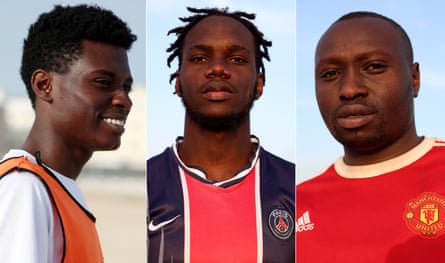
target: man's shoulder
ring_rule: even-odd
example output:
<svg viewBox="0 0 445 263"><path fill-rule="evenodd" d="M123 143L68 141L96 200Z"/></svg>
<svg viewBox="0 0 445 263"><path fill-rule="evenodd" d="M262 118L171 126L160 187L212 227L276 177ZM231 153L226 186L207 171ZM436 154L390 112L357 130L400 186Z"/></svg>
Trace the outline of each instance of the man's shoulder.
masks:
<svg viewBox="0 0 445 263"><path fill-rule="evenodd" d="M22 171L14 170L2 175L0 182L0 185L2 182L6 182L9 184L13 184L15 183L20 184L35 185L33 184L41 185L43 186L41 181L38 176L28 171Z"/></svg>
<svg viewBox="0 0 445 263"><path fill-rule="evenodd" d="M259 155L260 167L262 175L264 180L272 182L277 185L282 185L286 188L289 188L290 192L294 192L295 178L296 171L295 164L269 152L261 148Z"/></svg>
<svg viewBox="0 0 445 263"><path fill-rule="evenodd" d="M445 140L441 139L442 138L430 137L432 138L427 138L425 139L431 141L432 147L433 147L440 150L445 150Z"/></svg>
<svg viewBox="0 0 445 263"><path fill-rule="evenodd" d="M260 151L260 160L266 160L269 162L284 166L286 166L293 169L295 168L295 164L294 163L284 159L284 158L278 156L268 151L263 148L261 148Z"/></svg>
<svg viewBox="0 0 445 263"><path fill-rule="evenodd" d="M22 156L11 156L5 155L5 157L1 160L0 165L0 184L7 184L11 185L19 184L24 186L27 185L43 185L38 175L33 173L33 171L26 169L16 169L21 166L23 162L28 162L26 163L34 164L34 162L30 161Z"/></svg>
<svg viewBox="0 0 445 263"><path fill-rule="evenodd" d="M177 161L172 148L168 146L163 152L152 157L147 160L146 165L147 179L153 180L155 178L166 178L172 175L177 173L178 162Z"/></svg>
<svg viewBox="0 0 445 263"><path fill-rule="evenodd" d="M302 180L297 184L297 191L305 189L311 189L312 187L316 187L321 184L322 185L326 183L330 183L333 181L332 179L337 177L338 175L336 171L335 170L334 165L333 163L320 172Z"/></svg>
<svg viewBox="0 0 445 263"><path fill-rule="evenodd" d="M0 182L0 193L3 202L7 202L8 199L12 202L18 202L18 199L28 199L30 200L35 198L41 200L45 196L47 201L49 201L49 196L46 188L44 184L37 175L30 172L24 171L12 171L2 176Z"/></svg>
<svg viewBox="0 0 445 263"><path fill-rule="evenodd" d="M168 158L171 154L171 147L166 147L162 152L151 157L147 160L147 163L150 164L162 161Z"/></svg>

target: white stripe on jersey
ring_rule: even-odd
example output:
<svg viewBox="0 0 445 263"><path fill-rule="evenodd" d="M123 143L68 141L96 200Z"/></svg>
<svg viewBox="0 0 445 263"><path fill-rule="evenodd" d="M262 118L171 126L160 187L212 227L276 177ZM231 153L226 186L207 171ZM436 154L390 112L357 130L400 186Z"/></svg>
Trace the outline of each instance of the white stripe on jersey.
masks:
<svg viewBox="0 0 445 263"><path fill-rule="evenodd" d="M263 261L263 240L262 219L262 215L261 210L262 212L261 202L260 181L260 162L258 161L255 167L255 193L256 215L256 220L257 242L257 261L258 263L262 263Z"/></svg>
<svg viewBox="0 0 445 263"><path fill-rule="evenodd" d="M184 263L190 263L190 208L189 197L188 188L185 176L184 170L179 167L178 166L180 176L182 189L183 193L184 213Z"/></svg>

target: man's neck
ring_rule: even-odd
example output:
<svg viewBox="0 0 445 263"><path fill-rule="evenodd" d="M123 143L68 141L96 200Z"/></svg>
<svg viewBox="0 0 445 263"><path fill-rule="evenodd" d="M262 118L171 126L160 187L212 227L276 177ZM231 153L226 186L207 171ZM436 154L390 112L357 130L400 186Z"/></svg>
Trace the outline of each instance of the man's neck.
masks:
<svg viewBox="0 0 445 263"><path fill-rule="evenodd" d="M67 177L75 180L79 175L84 165L92 157L92 153L81 151L77 151L65 145L59 141L57 136L53 136L47 130L45 136L41 136L38 128L33 127L30 132L21 148L31 154L35 154L36 152L40 152L41 162Z"/></svg>
<svg viewBox="0 0 445 263"><path fill-rule="evenodd" d="M251 142L249 125L230 131L211 131L199 129L185 129L184 135L184 139L178 146L178 153L181 159L186 165L198 167L204 170L209 180L220 181L226 180L232 178L242 169L248 166L253 155L256 149L256 145Z"/></svg>

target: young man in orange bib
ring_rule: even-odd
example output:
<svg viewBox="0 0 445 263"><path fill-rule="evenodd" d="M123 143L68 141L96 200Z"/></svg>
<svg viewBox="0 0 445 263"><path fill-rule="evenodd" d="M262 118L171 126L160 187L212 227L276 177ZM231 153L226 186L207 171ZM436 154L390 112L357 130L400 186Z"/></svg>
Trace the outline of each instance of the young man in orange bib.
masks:
<svg viewBox="0 0 445 263"><path fill-rule="evenodd" d="M35 112L35 121L21 149L12 149L5 155L0 165L0 262L104 262L95 226L95 218L88 208L79 188L75 182L85 164L96 150L112 150L119 147L126 119L132 105L128 94L132 86L132 78L128 62L127 52L136 38L127 25L110 11L94 6L81 5L69 7L56 6L50 12L42 14L30 28L24 43L21 70L22 77Z"/></svg>

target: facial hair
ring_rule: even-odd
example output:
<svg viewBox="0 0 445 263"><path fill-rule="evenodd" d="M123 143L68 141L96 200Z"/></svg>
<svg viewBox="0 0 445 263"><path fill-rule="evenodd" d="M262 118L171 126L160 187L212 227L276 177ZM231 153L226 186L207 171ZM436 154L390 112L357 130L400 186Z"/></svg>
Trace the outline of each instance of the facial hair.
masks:
<svg viewBox="0 0 445 263"><path fill-rule="evenodd" d="M186 114L190 117L190 119L199 125L202 129L212 131L224 131L235 130L244 121L249 118L250 110L252 109L256 95L256 89L254 89L254 93L251 99L241 111L237 112L232 112L222 116L210 116L202 112L196 110L188 103L187 99L183 96L181 98L183 104L186 110Z"/></svg>

